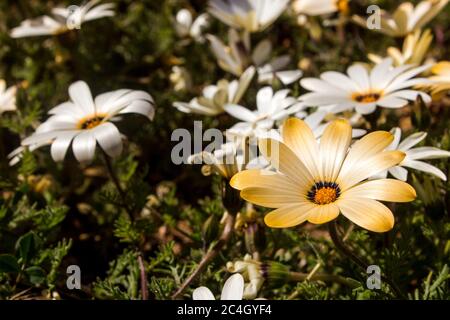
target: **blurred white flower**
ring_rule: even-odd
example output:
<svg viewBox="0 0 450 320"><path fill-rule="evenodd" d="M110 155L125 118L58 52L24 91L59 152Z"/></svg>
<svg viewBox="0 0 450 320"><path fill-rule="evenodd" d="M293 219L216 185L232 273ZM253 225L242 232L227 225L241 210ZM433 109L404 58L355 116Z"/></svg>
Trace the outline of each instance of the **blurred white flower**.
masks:
<svg viewBox="0 0 450 320"><path fill-rule="evenodd" d="M176 14L175 23L175 29L177 33L180 37L189 37L199 42L204 42L203 32L209 25L209 17L206 13L199 15L194 21L191 12L187 9L182 9Z"/></svg>
<svg viewBox="0 0 450 320"><path fill-rule="evenodd" d="M190 75L186 68L178 66L174 66L173 65L171 74L169 76L170 81L171 81L174 86L174 90L176 91L180 91L189 90L192 88L192 80Z"/></svg>
<svg viewBox="0 0 450 320"><path fill-rule="evenodd" d="M415 6L409 2L405 2L399 5L399 7L395 10L393 14L389 14L382 9L380 13L380 28L374 28L373 30L395 37L401 37L420 29L435 17L447 4L449 0L424 0ZM366 29L368 25L367 20L359 16L353 16L353 20Z"/></svg>
<svg viewBox="0 0 450 320"><path fill-rule="evenodd" d="M244 288L243 297L248 300L255 299L264 282L264 278L261 271L261 264L259 261L253 260L249 254L246 254L243 260L239 260L234 262L227 262L227 270L232 273L237 273L242 275L245 281Z"/></svg>
<svg viewBox="0 0 450 320"><path fill-rule="evenodd" d="M434 166L420 160L438 159L441 158L450 157L450 152L433 147L420 147L412 148L425 139L428 133L423 132L419 132L412 134L401 142L400 143L401 135L401 129L397 127L391 130L391 133L394 134L394 140L385 150L398 150L404 152L406 155L403 161L397 166L393 167L377 176L375 177L386 178L388 172L397 179L404 181L408 180L407 179L408 172L406 168L414 169L420 171L433 175L445 181L447 180L446 175L441 170Z"/></svg>
<svg viewBox="0 0 450 320"><path fill-rule="evenodd" d="M85 22L94 20L106 17L110 17L115 15L113 10L114 4L110 3L107 3L96 6L101 0L92 0L81 6L70 6L66 8L54 8L52 11L53 17L45 15L34 19L28 19L22 22L19 27L17 27L11 30L11 37L16 38L50 35L56 35L64 33L72 29L78 28Z"/></svg>
<svg viewBox="0 0 450 320"><path fill-rule="evenodd" d="M7 88L6 84L6 80L0 79L0 114L7 111L12 111L16 110L16 93L17 89L16 86L12 86L8 88Z"/></svg>
<svg viewBox="0 0 450 320"><path fill-rule="evenodd" d="M285 70L291 61L289 55L284 55L270 59L272 54L272 44L268 39L260 41L252 51L250 41L248 34L239 35L236 30L230 28L228 38L229 43L228 46L215 36L210 34L206 36L210 42L212 50L217 60L220 67L224 70L238 76L250 65L257 67L259 83L271 83L276 77L285 85L292 83L300 78L303 73L299 70Z"/></svg>
<svg viewBox="0 0 450 320"><path fill-rule="evenodd" d="M308 106L315 106L322 107L330 112L335 113L341 112L345 110L355 109L357 113L364 114L369 114L375 111L376 107L393 108L400 108L405 106L409 100L415 100L419 95L427 103L431 101L430 96L423 92L417 90L407 89L419 84L426 83L429 81L424 78L413 78L429 68L429 65L415 67L408 65L397 67L392 67L392 59L388 58L383 60L378 64L369 72L362 66L358 64L354 64L347 69L347 75L333 71L325 72L320 75L320 79L312 78L301 79L300 84L306 89L313 91L299 97L299 100L303 102Z"/></svg>
<svg viewBox="0 0 450 320"><path fill-rule="evenodd" d="M278 91L274 93L272 87L264 87L258 91L256 98L257 109L253 111L236 104L229 104L224 107L225 111L232 116L242 121L236 124L227 131L227 135L242 137L251 137L260 135L272 129L275 121L284 119L291 114L299 111L303 106L294 98L288 96L289 90L286 89Z"/></svg>
<svg viewBox="0 0 450 320"><path fill-rule="evenodd" d="M287 8L289 0L241 0L237 1L231 0L210 0L209 5L209 12L224 23L231 27L244 30L248 32L253 32L262 31L274 22Z"/></svg>
<svg viewBox="0 0 450 320"><path fill-rule="evenodd" d="M244 287L244 280L241 274L235 274L228 278L223 287L220 300L242 300ZM203 287L196 288L193 293L193 300L216 300L213 294L208 288L201 286Z"/></svg>
<svg viewBox="0 0 450 320"><path fill-rule="evenodd" d="M187 113L193 113L213 116L224 112L224 105L230 103L235 104L239 102L245 93L254 75L255 71L254 67L249 67L241 76L239 80L228 81L223 79L219 81L216 85L210 85L204 88L202 96L192 99L189 103L181 102L176 102L172 105L180 111Z"/></svg>
<svg viewBox="0 0 450 320"><path fill-rule="evenodd" d="M127 113L139 113L153 120L154 112L154 101L147 92L124 89L104 93L93 99L90 89L84 81L77 81L68 88L71 101L65 102L55 107L48 112L51 116L37 128L36 132L22 141L22 147L28 147L32 150L45 145L51 145L51 156L56 161L61 161L65 158L68 148L72 145L74 156L79 162L87 163L93 160L97 143L105 153L111 157L117 157L122 151L122 136L113 122L119 120L118 116ZM17 149L9 155L14 164L20 156L21 149Z"/></svg>

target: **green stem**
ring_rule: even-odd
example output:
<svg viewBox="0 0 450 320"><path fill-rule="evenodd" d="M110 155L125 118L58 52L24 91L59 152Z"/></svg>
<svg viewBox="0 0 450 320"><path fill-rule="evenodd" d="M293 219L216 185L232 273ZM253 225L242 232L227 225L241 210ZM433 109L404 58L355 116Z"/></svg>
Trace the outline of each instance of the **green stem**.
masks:
<svg viewBox="0 0 450 320"><path fill-rule="evenodd" d="M338 251L349 258L356 264L365 271L366 271L369 265L368 263L358 256L349 248L348 248L340 238L338 234L337 228L337 224L335 220L328 223L329 229L329 233L332 240ZM394 281L385 276L381 275L381 279L389 285L398 298L404 299L406 298L398 287Z"/></svg>

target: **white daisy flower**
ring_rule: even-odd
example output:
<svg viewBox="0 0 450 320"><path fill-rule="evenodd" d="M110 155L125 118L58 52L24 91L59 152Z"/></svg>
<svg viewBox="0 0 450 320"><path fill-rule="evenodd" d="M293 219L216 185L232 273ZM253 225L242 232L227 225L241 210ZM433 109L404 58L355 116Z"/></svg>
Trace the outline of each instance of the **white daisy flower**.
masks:
<svg viewBox="0 0 450 320"><path fill-rule="evenodd" d="M119 120L118 116L127 113L139 113L153 120L154 112L154 101L147 92L124 89L104 93L93 99L90 89L84 81L77 81L68 88L71 101L65 102L55 107L48 112L51 116L37 128L36 132L22 141L22 146L33 149L50 144L52 158L56 161L63 161L68 149L71 144L74 155L79 162L88 163L93 160L97 143L108 156L113 157L119 156L122 151L122 136L113 122Z"/></svg>
<svg viewBox="0 0 450 320"><path fill-rule="evenodd" d="M7 111L12 111L16 110L16 93L17 89L16 86L12 86L8 88L7 88L5 80L1 79L0 80L0 114Z"/></svg>
<svg viewBox="0 0 450 320"><path fill-rule="evenodd" d="M90 21L106 17L110 17L115 15L113 10L114 4L110 3L107 3L96 6L101 0L93 0L79 7L74 6L70 6L66 8L54 8L52 11L53 16L43 16L33 19L28 19L22 22L19 27L17 27L11 30L11 37L18 38L35 36L56 35L61 34L73 29L79 28L84 22Z"/></svg>
<svg viewBox="0 0 450 320"><path fill-rule="evenodd" d="M228 37L229 45L227 46L219 39L213 35L207 35L207 38L210 42L212 51L216 57L219 66L224 70L238 76L250 65L257 67L259 83L271 83L276 77L285 85L292 83L300 78L303 73L299 70L285 70L291 61L290 56L284 55L270 59L272 52L272 43L268 40L261 40L252 52L250 41L248 34L239 35L236 30L230 28Z"/></svg>
<svg viewBox="0 0 450 320"><path fill-rule="evenodd" d="M373 30L395 37L401 37L420 29L435 17L447 4L449 0L424 0L415 6L409 2L404 2L397 8L393 14L390 14L381 9L380 22L380 28L374 28ZM354 16L353 20L360 25L365 28L368 26L367 20L359 16Z"/></svg>
<svg viewBox="0 0 450 320"><path fill-rule="evenodd" d="M302 104L298 102L295 98L288 96L290 90L284 89L274 93L272 87L264 87L258 91L256 98L257 109L253 111L236 104L229 104L224 107L225 111L232 116L242 121L236 124L227 131L227 135L245 137L261 135L273 128L275 121L284 119L291 114L297 112L302 108Z"/></svg>
<svg viewBox="0 0 450 320"><path fill-rule="evenodd" d="M289 0L241 0L237 1L231 0L210 0L209 5L209 12L224 23L231 27L239 29L243 29L248 32L253 32L262 31L270 25L284 12L288 5Z"/></svg>
<svg viewBox="0 0 450 320"><path fill-rule="evenodd" d="M394 140L385 150L398 150L404 152L406 155L403 161L397 166L391 168L377 177L386 178L388 171L393 177L406 182L408 173L407 168L413 169L433 175L445 181L447 180L446 175L441 170L434 166L420 160L436 159L450 157L450 152L433 147L420 147L412 148L425 139L428 133L423 132L419 132L412 134L401 142L400 143L401 135L401 129L397 127L391 130L391 132L394 136Z"/></svg>
<svg viewBox="0 0 450 320"><path fill-rule="evenodd" d="M355 109L358 114L369 114L375 111L376 107L391 108L400 108L405 106L409 100L414 101L419 95L427 103L431 101L430 96L423 92L415 90L408 89L416 85L428 82L426 78L414 78L419 74L430 67L429 65L414 67L410 65L406 65L398 67L392 67L392 59L388 58L382 61L374 67L371 71L367 71L364 67L358 64L353 65L347 69L347 75L333 71L325 72L320 75L320 79L312 78L305 78L300 81L301 85L312 92L303 95L298 99L308 106L316 106L325 108L329 111L335 113L341 112L345 110Z"/></svg>
<svg viewBox="0 0 450 320"><path fill-rule="evenodd" d="M229 277L225 283L223 287L220 300L242 300L244 288L244 280L241 274L237 273ZM201 286L203 287L196 288L193 293L193 300L216 300L213 294L208 288Z"/></svg>
<svg viewBox="0 0 450 320"><path fill-rule="evenodd" d="M223 79L219 81L216 85L210 85L204 88L202 96L192 99L189 103L181 102L176 102L172 105L180 111L187 113L193 113L212 116L217 115L224 112L224 105L231 103L232 104L237 104L242 98L249 86L254 75L255 71L254 67L249 67L241 76L239 80L228 81Z"/></svg>
<svg viewBox="0 0 450 320"><path fill-rule="evenodd" d="M199 42L203 42L204 40L203 34L203 30L209 26L209 18L208 14L200 14L194 21L192 15L190 11L186 9L182 9L176 14L175 23L175 29L177 33L181 37L189 37Z"/></svg>

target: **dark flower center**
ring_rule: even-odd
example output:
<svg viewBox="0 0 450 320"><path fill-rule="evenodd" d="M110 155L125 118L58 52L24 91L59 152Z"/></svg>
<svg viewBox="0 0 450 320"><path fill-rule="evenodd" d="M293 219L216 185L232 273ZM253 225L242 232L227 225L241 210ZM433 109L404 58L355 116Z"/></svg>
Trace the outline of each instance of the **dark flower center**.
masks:
<svg viewBox="0 0 450 320"><path fill-rule="evenodd" d="M319 205L325 205L336 201L340 194L340 189L338 185L334 182L316 182L311 188L307 195L308 199L312 202Z"/></svg>
<svg viewBox="0 0 450 320"><path fill-rule="evenodd" d="M101 124L103 121L105 117L104 116L96 115L95 116L82 119L79 123L78 127L81 129L85 130L86 129L91 129Z"/></svg>

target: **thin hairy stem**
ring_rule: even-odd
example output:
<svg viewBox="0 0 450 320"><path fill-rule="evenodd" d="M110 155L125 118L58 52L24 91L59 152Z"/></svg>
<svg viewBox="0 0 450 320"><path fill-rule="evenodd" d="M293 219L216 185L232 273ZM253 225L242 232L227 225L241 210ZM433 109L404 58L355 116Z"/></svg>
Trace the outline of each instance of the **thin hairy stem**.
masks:
<svg viewBox="0 0 450 320"><path fill-rule="evenodd" d="M332 240L338 251L352 260L356 264L365 271L366 271L369 265L368 263L358 256L349 248L348 248L340 238L338 234L337 228L337 224L335 220L328 223L329 231L330 236ZM381 275L381 279L389 285L397 297L404 299L405 297L394 281L385 276Z"/></svg>

